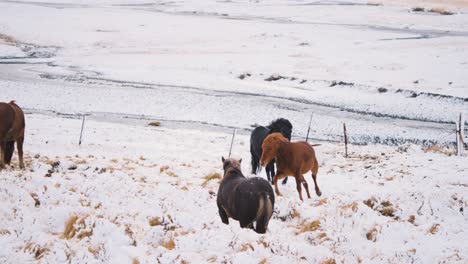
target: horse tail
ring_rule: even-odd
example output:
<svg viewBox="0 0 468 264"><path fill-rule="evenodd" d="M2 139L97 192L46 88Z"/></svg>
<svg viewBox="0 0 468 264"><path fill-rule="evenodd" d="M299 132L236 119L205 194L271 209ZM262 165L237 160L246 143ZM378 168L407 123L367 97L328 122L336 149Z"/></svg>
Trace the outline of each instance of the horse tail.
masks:
<svg viewBox="0 0 468 264"><path fill-rule="evenodd" d="M257 174L261 169L261 167L259 165L259 159L255 153L253 149L252 143L250 147L251 157L251 165L252 169L251 173L253 174Z"/></svg>
<svg viewBox="0 0 468 264"><path fill-rule="evenodd" d="M264 192L263 191L260 195L259 204L257 211L256 218L256 226L255 231L258 233L266 233L267 227L268 229L268 224L273 212L273 204L268 193Z"/></svg>
<svg viewBox="0 0 468 264"><path fill-rule="evenodd" d="M14 145L15 141L8 141L7 143L6 141L5 153L4 157L4 161L6 164L10 164L14 150Z"/></svg>

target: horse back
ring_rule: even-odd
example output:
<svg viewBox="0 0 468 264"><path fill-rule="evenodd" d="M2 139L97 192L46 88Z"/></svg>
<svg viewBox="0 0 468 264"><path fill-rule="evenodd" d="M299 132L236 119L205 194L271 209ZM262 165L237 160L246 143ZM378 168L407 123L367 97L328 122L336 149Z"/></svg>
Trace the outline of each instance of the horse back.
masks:
<svg viewBox="0 0 468 264"><path fill-rule="evenodd" d="M317 164L317 162L314 149L308 143L304 142L284 142L279 146L277 157L276 156L278 170L281 170L288 174L295 174L296 172L305 173L313 169Z"/></svg>

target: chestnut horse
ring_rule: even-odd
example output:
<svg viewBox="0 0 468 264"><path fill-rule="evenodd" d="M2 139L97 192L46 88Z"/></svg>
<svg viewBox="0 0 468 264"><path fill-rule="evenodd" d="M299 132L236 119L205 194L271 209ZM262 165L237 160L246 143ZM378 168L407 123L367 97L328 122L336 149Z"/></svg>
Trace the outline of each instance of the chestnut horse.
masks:
<svg viewBox="0 0 468 264"><path fill-rule="evenodd" d="M247 178L242 174L240 164L242 160L228 159L222 158L223 163L224 175L218 191L217 199L217 203L219 214L223 223L229 224L228 218L232 218L239 221L242 228L252 228L258 233L265 233L267 229L269 221L273 213L274 205L274 194L270 183L265 179L258 177ZM256 222L255 230L252 222Z"/></svg>
<svg viewBox="0 0 468 264"><path fill-rule="evenodd" d="M23 145L24 139L25 121L24 114L20 107L13 101L7 103L0 102L0 169L4 168L6 164L10 164L11 160L14 150L14 144L16 140L19 159L19 164L20 168L24 168L23 157Z"/></svg>
<svg viewBox="0 0 468 264"><path fill-rule="evenodd" d="M277 181L288 176L294 176L296 180L296 185L300 200L303 201L301 190L301 184L303 184L309 198L311 198L309 191L308 184L302 175L311 170L315 186L316 195L321 196L321 192L317 184L316 178L319 166L312 146L306 142L302 141L296 142L291 142L279 133L273 133L266 137L262 145L263 151L260 162L262 167L268 164L271 160L276 159L277 167L277 173L273 180L273 184L275 185L275 191L277 195L281 195L278 188Z"/></svg>

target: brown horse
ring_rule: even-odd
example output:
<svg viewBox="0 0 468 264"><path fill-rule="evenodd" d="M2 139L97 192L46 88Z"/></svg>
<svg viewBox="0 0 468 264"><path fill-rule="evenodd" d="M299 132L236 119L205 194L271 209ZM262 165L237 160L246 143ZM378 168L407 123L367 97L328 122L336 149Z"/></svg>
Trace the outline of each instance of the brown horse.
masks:
<svg viewBox="0 0 468 264"><path fill-rule="evenodd" d="M270 183L265 179L258 177L245 178L241 171L241 160L229 159L222 158L224 173L222 181L219 187L217 198L217 204L220 217L223 223L229 224L229 218L239 221L241 227L254 229L258 233L265 233L268 227L269 221L273 213L274 207L274 194ZM255 222L255 229L252 223Z"/></svg>
<svg viewBox="0 0 468 264"><path fill-rule="evenodd" d="M260 162L262 167L268 164L271 160L276 159L277 165L277 173L272 183L275 185L275 191L277 195L281 195L278 188L277 181L288 176L294 176L296 180L296 185L301 201L303 200L301 190L301 184L303 184L309 198L311 198L309 191L308 185L303 176L306 172L311 171L315 186L316 195L321 196L321 192L317 184L316 178L319 166L315 156L315 152L312 146L306 142L302 141L298 142L291 142L279 133L273 133L266 137L262 145L263 151Z"/></svg>
<svg viewBox="0 0 468 264"><path fill-rule="evenodd" d="M23 157L23 145L24 139L25 121L24 114L20 107L13 101L7 103L0 102L0 169L4 168L6 164L10 164L11 160L14 150L14 144L16 140L19 159L19 164L20 168L24 168Z"/></svg>

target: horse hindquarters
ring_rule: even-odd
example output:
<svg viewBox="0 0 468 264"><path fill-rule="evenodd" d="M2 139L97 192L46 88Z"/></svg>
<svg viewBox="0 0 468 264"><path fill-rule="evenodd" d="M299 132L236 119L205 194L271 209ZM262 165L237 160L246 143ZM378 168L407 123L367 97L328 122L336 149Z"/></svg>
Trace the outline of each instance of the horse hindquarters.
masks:
<svg viewBox="0 0 468 264"><path fill-rule="evenodd" d="M256 221L256 226L255 231L258 233L262 234L266 233L268 226L269 221L273 213L274 202L273 200L268 193L264 192L260 193L259 201L259 205L257 210Z"/></svg>

